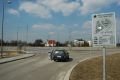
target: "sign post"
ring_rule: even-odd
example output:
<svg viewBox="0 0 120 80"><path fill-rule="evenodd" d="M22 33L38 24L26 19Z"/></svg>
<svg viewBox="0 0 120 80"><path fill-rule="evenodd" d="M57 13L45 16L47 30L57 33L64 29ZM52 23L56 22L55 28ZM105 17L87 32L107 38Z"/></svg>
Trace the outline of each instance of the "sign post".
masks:
<svg viewBox="0 0 120 80"><path fill-rule="evenodd" d="M103 80L106 80L106 47L103 47Z"/></svg>
<svg viewBox="0 0 120 80"><path fill-rule="evenodd" d="M92 33L93 47L102 47L103 51L102 50L103 54L103 80L106 80L106 47L109 46L116 47L116 28L115 13L113 12L109 13L105 13L95 14L92 15Z"/></svg>

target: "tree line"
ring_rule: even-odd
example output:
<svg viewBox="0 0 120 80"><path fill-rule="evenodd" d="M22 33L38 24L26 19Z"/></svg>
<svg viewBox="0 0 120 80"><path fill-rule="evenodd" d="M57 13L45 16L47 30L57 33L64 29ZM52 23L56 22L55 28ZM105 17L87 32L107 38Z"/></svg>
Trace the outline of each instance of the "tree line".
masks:
<svg viewBox="0 0 120 80"><path fill-rule="evenodd" d="M28 44L28 42L20 40L17 41L17 40L6 41L1 41L0 39L0 45L1 43L2 42L4 47L5 46L44 46L44 43L42 39L38 39L33 42L34 43L30 42Z"/></svg>
<svg viewBox="0 0 120 80"><path fill-rule="evenodd" d="M45 47L45 42L41 39L37 39L33 42L29 42L29 43L25 41L20 40L16 41L18 40L5 41L2 41L4 47L5 46L26 46L39 47ZM75 46L73 41L66 41L63 43L62 43L58 41L56 43L56 47L67 47L69 45L73 47L76 47L76 44ZM89 43L87 41L83 40L81 41L84 41L84 44L80 45L79 43L77 46L78 47L89 47ZM120 47L120 43L117 43L117 46ZM0 46L1 44L1 39L0 41Z"/></svg>
<svg viewBox="0 0 120 80"><path fill-rule="evenodd" d="M39 47L44 47L45 46L45 42L41 39L37 39L33 42L29 42L29 43L25 41L20 40L16 41L18 40L4 41L2 41L3 42L3 46L26 46ZM63 43L62 43L58 41L56 41L56 47L67 47L69 45L73 47L75 47L74 43L71 41L66 41ZM79 47L86 47L90 45L88 44L86 40L85 43L81 45L76 46ZM0 39L0 44L1 44L1 40Z"/></svg>

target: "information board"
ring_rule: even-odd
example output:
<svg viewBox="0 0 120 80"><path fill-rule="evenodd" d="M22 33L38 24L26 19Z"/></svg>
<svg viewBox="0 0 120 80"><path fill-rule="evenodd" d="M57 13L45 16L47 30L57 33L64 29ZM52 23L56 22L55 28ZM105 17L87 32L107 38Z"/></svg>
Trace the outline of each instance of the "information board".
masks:
<svg viewBox="0 0 120 80"><path fill-rule="evenodd" d="M109 13L105 13L95 14L92 15L92 36L93 44L94 48L96 46L116 46L116 26L115 13L113 12Z"/></svg>

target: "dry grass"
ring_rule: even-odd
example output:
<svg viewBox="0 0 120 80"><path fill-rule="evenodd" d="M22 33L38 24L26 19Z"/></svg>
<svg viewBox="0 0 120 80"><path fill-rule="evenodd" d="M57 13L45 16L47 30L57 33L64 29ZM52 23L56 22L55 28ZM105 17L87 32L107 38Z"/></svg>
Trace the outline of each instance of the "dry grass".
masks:
<svg viewBox="0 0 120 80"><path fill-rule="evenodd" d="M70 76L70 80L102 80L102 57L97 57L99 58L95 58L93 59L87 60L78 64L73 70ZM107 80L120 80L120 54L115 54L107 56L106 61L106 68L107 76Z"/></svg>
<svg viewBox="0 0 120 80"><path fill-rule="evenodd" d="M19 54L15 51L4 51L2 55L4 58L9 57L13 57L18 55ZM1 58L1 57L0 56L0 58Z"/></svg>

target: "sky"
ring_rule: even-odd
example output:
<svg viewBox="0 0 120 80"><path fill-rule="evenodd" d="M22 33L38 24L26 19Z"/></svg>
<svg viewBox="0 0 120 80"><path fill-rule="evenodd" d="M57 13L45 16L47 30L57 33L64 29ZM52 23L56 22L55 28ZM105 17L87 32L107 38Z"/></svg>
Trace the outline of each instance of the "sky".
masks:
<svg viewBox="0 0 120 80"><path fill-rule="evenodd" d="M41 39L45 41L48 39L54 39L59 41L62 42L69 40L79 39L81 38L86 40L90 40L91 39L92 25L92 14L105 13L111 12L115 12L117 29L117 41L120 37L120 0L9 0L11 3L8 4L8 0L0 0L0 34L1 32L2 20L3 14L2 16L3 10L3 1L4 1L4 40L7 41L16 40L17 38L17 31L18 33L18 39L24 41L33 42L37 39ZM28 34L27 31L27 29L28 30ZM1 33L0 35L1 37Z"/></svg>

